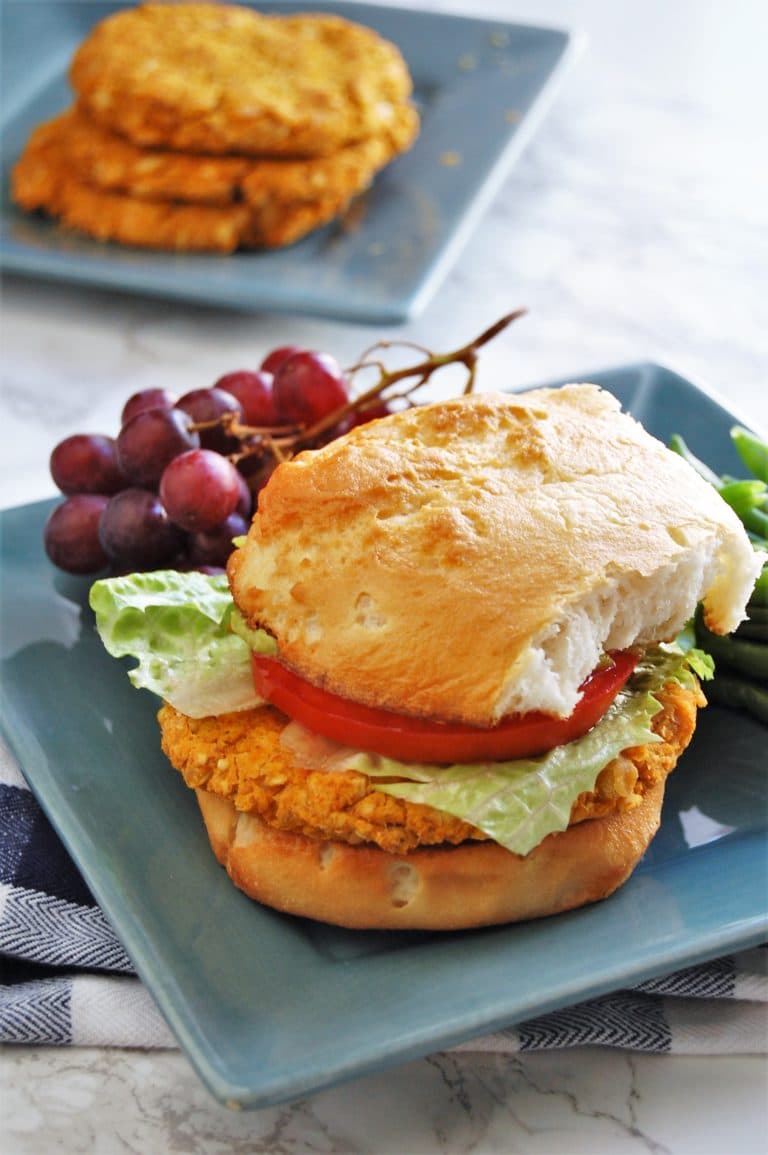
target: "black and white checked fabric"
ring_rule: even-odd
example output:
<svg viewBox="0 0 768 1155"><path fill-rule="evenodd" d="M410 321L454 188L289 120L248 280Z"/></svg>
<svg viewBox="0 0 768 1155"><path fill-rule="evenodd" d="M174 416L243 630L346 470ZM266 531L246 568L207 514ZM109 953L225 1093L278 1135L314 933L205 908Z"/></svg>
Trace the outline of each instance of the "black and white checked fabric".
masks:
<svg viewBox="0 0 768 1155"><path fill-rule="evenodd" d="M132 970L130 960L5 749L0 744L0 1042L129 1047L172 1047L176 1044L156 1006ZM716 1054L721 1053L747 1054L768 1052L768 948L764 947L698 966L531 1020L456 1048L460 1051L513 1052L595 1045L658 1053Z"/></svg>

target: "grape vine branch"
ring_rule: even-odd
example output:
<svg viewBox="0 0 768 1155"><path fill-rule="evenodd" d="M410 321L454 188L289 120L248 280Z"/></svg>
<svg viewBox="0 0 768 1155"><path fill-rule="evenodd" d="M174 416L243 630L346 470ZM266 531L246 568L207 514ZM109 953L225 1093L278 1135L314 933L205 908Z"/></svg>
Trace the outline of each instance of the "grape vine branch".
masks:
<svg viewBox="0 0 768 1155"><path fill-rule="evenodd" d="M236 465L251 457L271 458L277 463L288 459L301 450L320 446L326 443L329 434L341 430L357 416L365 420L366 413L382 403L410 402L413 395L428 382L437 371L449 365L463 365L467 372L463 393L468 394L474 389L477 364L480 350L526 312L525 308L519 308L503 316L473 339L455 350L445 353L435 353L423 346L408 342L381 341L367 349L358 362L345 372L351 385L356 376L366 370L377 370L378 378L373 385L317 421L305 426L292 425L256 426L244 424L235 413L226 413L213 421L196 423L191 428L198 431L219 427L240 443L238 449L228 456ZM383 352L398 347L413 349L423 356L415 363L390 370L382 359Z"/></svg>

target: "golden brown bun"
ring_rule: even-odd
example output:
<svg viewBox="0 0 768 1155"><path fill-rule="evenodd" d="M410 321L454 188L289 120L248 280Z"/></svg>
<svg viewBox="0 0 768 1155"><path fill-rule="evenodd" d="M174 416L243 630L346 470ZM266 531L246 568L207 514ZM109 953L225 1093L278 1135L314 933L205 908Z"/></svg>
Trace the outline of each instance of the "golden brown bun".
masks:
<svg viewBox="0 0 768 1155"><path fill-rule="evenodd" d="M253 711L254 718L240 727L237 713L191 721L165 705L159 715L164 751L196 793L214 853L239 888L256 900L280 910L334 924L358 928L448 930L541 917L596 901L612 893L632 872L658 827L666 777L693 735L697 706L705 703L700 691L670 683L659 696L663 709L652 719L658 742L628 749L600 773L593 791L580 795L571 812L571 824L565 831L549 835L524 858L484 839L482 833L423 805L413 804L399 814L389 808L385 813L399 839L384 843L372 822L372 802L401 803L370 788L364 776L356 772L292 770L272 741L282 726L274 710ZM430 846L425 831L442 831L446 842ZM368 822L350 826L361 805ZM405 833L417 837L417 843L403 839ZM620 779L627 774L629 795Z"/></svg>
<svg viewBox="0 0 768 1155"><path fill-rule="evenodd" d="M236 886L258 901L285 912L351 928L452 930L518 921L553 914L597 901L613 893L631 874L658 828L664 791L663 781L648 791L641 805L630 812L584 822L549 836L524 858L491 843L465 843L453 848L421 849L405 855L391 855L375 847L314 840L300 834L274 830L252 814L238 813L229 800L199 789L196 793L212 848Z"/></svg>
<svg viewBox="0 0 768 1155"><path fill-rule="evenodd" d="M251 625L262 625L277 638L280 659L310 681L357 701L418 715L489 725L508 713L538 710L566 716L580 696L578 688L604 651L673 638L702 599L709 628L724 633L737 625L761 565L736 515L686 463L643 430L611 395L592 385L572 385L515 395L481 394L418 407L359 428L316 452L306 452L278 468L263 492L245 547L232 555L229 574L235 601Z"/></svg>

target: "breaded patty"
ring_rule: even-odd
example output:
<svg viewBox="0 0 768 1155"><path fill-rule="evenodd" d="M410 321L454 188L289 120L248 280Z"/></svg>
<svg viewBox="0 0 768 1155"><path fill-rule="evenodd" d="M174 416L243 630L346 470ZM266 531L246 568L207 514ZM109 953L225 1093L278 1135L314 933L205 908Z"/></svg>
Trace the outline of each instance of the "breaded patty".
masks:
<svg viewBox="0 0 768 1155"><path fill-rule="evenodd" d="M91 125L78 113L66 113L36 128L12 173L13 200L27 211L44 211L68 227L100 240L163 250L231 252L239 248L271 248L291 244L343 213L353 198L367 188L378 171L412 142L419 125L414 113L398 112L390 133L349 146L333 157L301 161L276 161L163 153L143 154L137 148Z"/></svg>
<svg viewBox="0 0 768 1155"><path fill-rule="evenodd" d="M220 205L139 199L122 194L102 191L80 180L59 155L38 153L27 150L15 166L12 175L13 201L28 211L44 211L65 226L98 240L160 250L229 253L238 249L271 248L291 244L337 217L347 207L344 198L322 199L291 204L274 202L256 206L242 202Z"/></svg>
<svg viewBox="0 0 768 1155"><path fill-rule="evenodd" d="M301 205L331 199L341 205L368 187L377 172L412 144L418 131L418 115L408 104L396 108L391 124L379 134L344 148L330 156L303 160L258 158L227 155L211 155L142 149L93 122L75 107L36 127L27 143L24 154L34 156L37 162L62 165L71 178L102 193L126 195L138 200L196 205L228 206L243 201L255 208Z"/></svg>
<svg viewBox="0 0 768 1155"><path fill-rule="evenodd" d="M374 843L387 852L402 853L421 847L488 839L485 834L469 824L426 805L399 799L378 791L369 777L356 771L310 770L297 765L291 753L279 740L289 720L272 706L199 719L191 719L166 704L159 711L163 751L191 788L201 788L230 799L239 811L254 813L273 828L353 844ZM571 813L571 824L638 807L646 791L664 779L693 735L697 707L703 704L703 694L670 683L657 695L662 707L651 724L661 741L626 750L603 769L593 791L580 795Z"/></svg>
<svg viewBox="0 0 768 1155"><path fill-rule="evenodd" d="M262 14L243 6L215 3L147 4L126 8L97 23L75 53L69 75L81 106L96 120L139 145L201 152L288 155L322 155L384 130L392 120L394 107L409 98L413 84L400 50L370 28L327 13Z"/></svg>

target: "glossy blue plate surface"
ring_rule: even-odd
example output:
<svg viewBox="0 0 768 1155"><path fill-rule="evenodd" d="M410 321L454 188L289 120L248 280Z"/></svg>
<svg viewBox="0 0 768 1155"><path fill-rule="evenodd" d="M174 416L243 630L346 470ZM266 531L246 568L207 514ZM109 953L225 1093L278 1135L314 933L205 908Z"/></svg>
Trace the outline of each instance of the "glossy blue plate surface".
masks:
<svg viewBox="0 0 768 1155"><path fill-rule="evenodd" d="M3 198L0 207L0 258L8 271L252 310L301 312L376 323L399 323L423 308L459 252L468 234L541 117L572 44L569 34L559 30L356 3L265 3L260 10L317 9L337 12L376 29L402 49L414 78L415 98L422 114L422 130L415 147L383 172L363 199L354 229L332 224L286 250L225 256L165 254L98 243L63 231L50 222L20 213L8 200L8 175L32 128L72 103L65 72L72 52L96 22L121 5L92 2L5 0L2 6L2 152Z"/></svg>
<svg viewBox="0 0 768 1155"><path fill-rule="evenodd" d="M49 502L3 513L1 574L3 729L32 787L69 849L202 1079L220 1100L248 1107L271 1104L428 1053L541 1013L763 940L768 929L766 885L766 729L747 716L714 708L703 711L696 738L669 781L661 830L632 879L611 899L589 908L529 924L450 935L348 932L263 910L236 891L212 857L193 795L159 752L154 698L130 687L123 668L101 649L87 606L87 582L68 578L52 569L42 553L41 530ZM611 388L651 431L664 438L676 430L718 471L739 471L728 437L732 416L686 380L658 366L640 364L588 376Z"/></svg>

